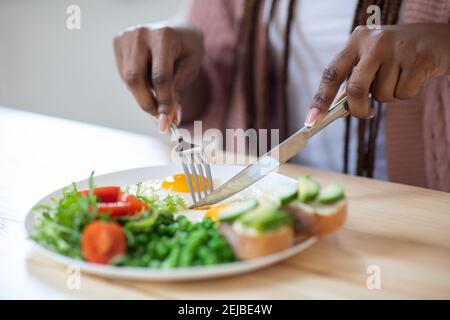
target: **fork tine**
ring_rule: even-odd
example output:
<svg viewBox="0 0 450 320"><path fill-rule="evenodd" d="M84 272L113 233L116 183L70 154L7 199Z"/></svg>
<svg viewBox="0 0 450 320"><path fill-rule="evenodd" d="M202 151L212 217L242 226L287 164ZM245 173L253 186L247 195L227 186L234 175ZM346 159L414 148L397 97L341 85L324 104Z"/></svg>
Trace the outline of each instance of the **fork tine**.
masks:
<svg viewBox="0 0 450 320"><path fill-rule="evenodd" d="M209 191L211 194L213 191L213 183L210 166L208 162L208 161L204 160L206 159L204 154L202 153L200 156L202 160L202 163L205 169L208 181L209 181L209 187L208 185Z"/></svg>
<svg viewBox="0 0 450 320"><path fill-rule="evenodd" d="M200 155L198 154L196 154L197 158L196 164L198 172L199 172L200 176L201 186L203 190L205 196L208 194L208 190L207 189L203 171L204 171L202 167L202 160Z"/></svg>
<svg viewBox="0 0 450 320"><path fill-rule="evenodd" d="M187 180L191 195L194 205L197 201L197 197L200 200L210 192L213 192L213 188L212 177L210 167L201 146L186 142L180 134L176 125L172 124L170 128L172 135L179 141L175 148L181 161L184 173ZM206 172L207 179L209 180L208 187L206 187L205 175L204 172ZM195 190L194 185L197 189L197 196L195 194ZM200 175L200 180L198 176L198 175ZM201 190L203 190L203 195ZM194 183L191 181L194 180Z"/></svg>
<svg viewBox="0 0 450 320"><path fill-rule="evenodd" d="M191 177L188 166L187 165L185 162L185 157L183 157L180 153L180 157L182 165L186 180L187 180L192 199L194 204L197 202L196 199L194 189L192 184Z"/></svg>
<svg viewBox="0 0 450 320"><path fill-rule="evenodd" d="M202 196L200 188L198 176L197 171L194 164L194 155L190 154L191 161L189 164L190 168L192 172L193 177L195 185L197 189L197 192L199 200L203 199L202 198Z"/></svg>

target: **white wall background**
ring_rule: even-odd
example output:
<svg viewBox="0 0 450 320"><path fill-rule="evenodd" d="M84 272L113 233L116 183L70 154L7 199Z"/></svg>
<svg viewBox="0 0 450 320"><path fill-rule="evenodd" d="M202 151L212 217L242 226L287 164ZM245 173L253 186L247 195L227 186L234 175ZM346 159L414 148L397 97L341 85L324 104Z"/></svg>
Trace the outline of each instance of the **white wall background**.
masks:
<svg viewBox="0 0 450 320"><path fill-rule="evenodd" d="M161 20L173 17L180 12L183 0L18 0L0 0L0 105L18 108L131 131L152 134L156 133L155 123L148 115L142 112L122 83L117 72L112 49L113 36L128 26ZM71 3L81 7L81 30L70 30L66 29L67 8Z"/></svg>

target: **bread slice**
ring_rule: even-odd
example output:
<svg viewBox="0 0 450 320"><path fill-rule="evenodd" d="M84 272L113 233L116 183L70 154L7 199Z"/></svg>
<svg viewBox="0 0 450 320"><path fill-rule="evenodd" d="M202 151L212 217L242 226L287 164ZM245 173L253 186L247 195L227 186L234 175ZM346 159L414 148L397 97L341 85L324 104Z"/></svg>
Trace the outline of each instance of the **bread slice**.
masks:
<svg viewBox="0 0 450 320"><path fill-rule="evenodd" d="M262 233L257 233L255 229L243 227L238 221L232 224L220 224L220 230L232 247L234 252L239 259L251 259L271 254L285 249L291 246L294 241L294 232L292 226L284 226L275 230Z"/></svg>
<svg viewBox="0 0 450 320"><path fill-rule="evenodd" d="M301 202L297 200L291 202L283 207L283 210L289 213L292 217L294 221L294 229L297 236L307 234L315 236L320 236L331 233L340 228L345 222L347 214L347 203L345 199L342 199L335 203L331 204L321 204L316 202L312 202L307 204Z"/></svg>

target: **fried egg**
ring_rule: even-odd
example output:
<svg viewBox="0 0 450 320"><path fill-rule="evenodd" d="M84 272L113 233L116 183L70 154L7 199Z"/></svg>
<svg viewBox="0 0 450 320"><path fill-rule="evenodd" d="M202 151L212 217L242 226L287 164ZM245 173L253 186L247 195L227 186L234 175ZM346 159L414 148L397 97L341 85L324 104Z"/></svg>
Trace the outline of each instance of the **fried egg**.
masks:
<svg viewBox="0 0 450 320"><path fill-rule="evenodd" d="M160 197L162 198L168 195L175 195L181 198L188 208L193 203L188 182L184 173L178 173L159 180L150 180L143 183L144 187L149 188ZM221 211L229 207L230 204L234 202L250 198L259 198L260 194L259 188L250 187L244 191L218 204L212 205L207 207L195 209L189 209L178 212L174 215L183 215L193 222L200 222L204 217L208 217L215 221L217 221ZM215 188L223 182L218 179L213 179L213 181L209 181L206 177L203 177L207 189L211 182ZM194 177L190 175L191 182L197 195L198 190ZM200 177L198 177L198 185L202 193L204 192Z"/></svg>
<svg viewBox="0 0 450 320"><path fill-rule="evenodd" d="M190 193L189 182L185 174L178 174L171 176L164 179L161 184L161 188L166 190L175 192L180 193ZM197 179L197 183L196 183L193 175L189 175L194 191L194 192L198 192L197 184L199 186L200 192L204 192L203 184L202 182L202 178L198 176ZM209 185L209 182L207 178L203 177L205 183L207 189Z"/></svg>

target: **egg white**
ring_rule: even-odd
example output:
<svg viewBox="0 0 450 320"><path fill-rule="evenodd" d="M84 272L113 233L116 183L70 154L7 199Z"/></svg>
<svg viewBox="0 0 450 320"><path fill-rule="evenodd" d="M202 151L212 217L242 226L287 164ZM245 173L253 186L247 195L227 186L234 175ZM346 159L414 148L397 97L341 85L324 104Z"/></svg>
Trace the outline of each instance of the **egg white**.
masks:
<svg viewBox="0 0 450 320"><path fill-rule="evenodd" d="M150 190L154 194L161 198L163 198L169 195L175 195L181 198L184 202L187 207L190 207L193 203L192 198L190 192L177 192L170 190L162 188L162 183L164 179L157 180L150 180L143 182L141 187ZM244 200L254 198L252 199L264 200L268 195L260 189L252 186L219 203L231 203ZM182 215L186 216L190 221L195 222L200 222L204 217L207 210L197 209L195 210L189 209L177 212L174 216ZM213 179L213 185L215 190L222 182L218 179ZM130 186L130 190L132 191L136 190L136 185Z"/></svg>

